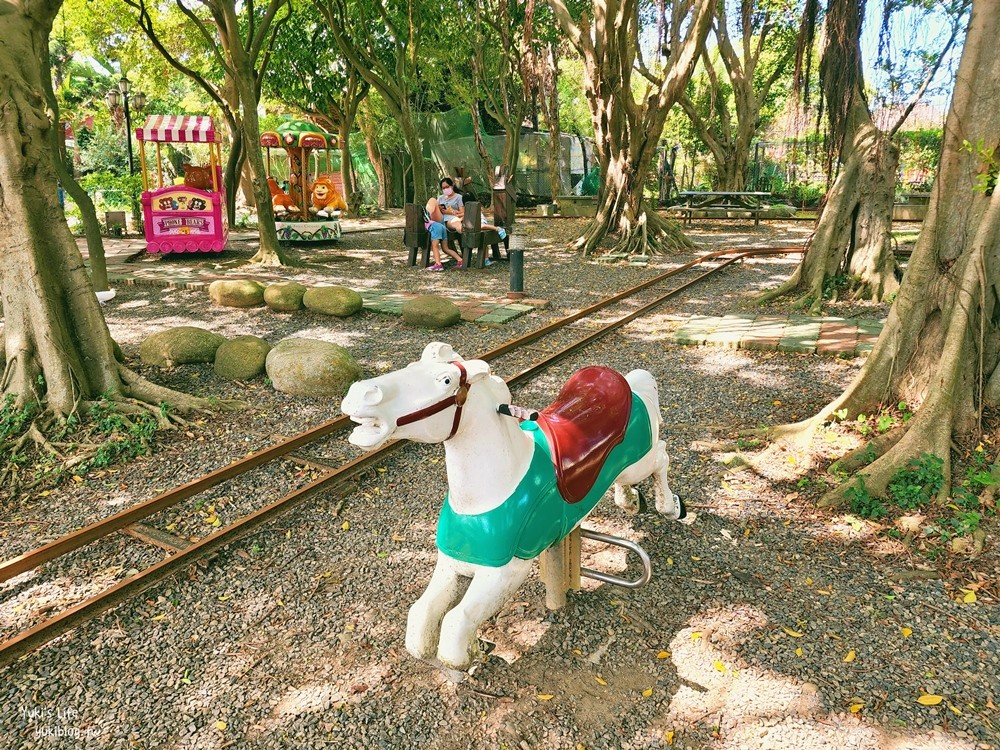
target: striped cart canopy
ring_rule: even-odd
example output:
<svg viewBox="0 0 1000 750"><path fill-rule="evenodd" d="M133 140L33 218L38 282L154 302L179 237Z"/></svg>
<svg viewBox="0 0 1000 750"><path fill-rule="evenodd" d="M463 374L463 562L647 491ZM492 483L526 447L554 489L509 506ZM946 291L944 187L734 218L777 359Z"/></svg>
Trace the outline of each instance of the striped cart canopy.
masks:
<svg viewBox="0 0 1000 750"><path fill-rule="evenodd" d="M215 130L212 118L208 116L153 115L147 118L144 126L135 130L135 137L140 141L160 142L203 143L218 143L222 140Z"/></svg>

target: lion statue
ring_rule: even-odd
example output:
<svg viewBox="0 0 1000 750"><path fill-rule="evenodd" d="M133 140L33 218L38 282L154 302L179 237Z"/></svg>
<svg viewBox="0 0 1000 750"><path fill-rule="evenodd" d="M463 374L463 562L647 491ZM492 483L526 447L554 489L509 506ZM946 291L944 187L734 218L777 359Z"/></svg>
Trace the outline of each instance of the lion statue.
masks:
<svg viewBox="0 0 1000 750"><path fill-rule="evenodd" d="M347 211L347 205L332 181L326 177L321 177L316 180L312 188L310 212L319 217L329 218L334 215L335 211Z"/></svg>

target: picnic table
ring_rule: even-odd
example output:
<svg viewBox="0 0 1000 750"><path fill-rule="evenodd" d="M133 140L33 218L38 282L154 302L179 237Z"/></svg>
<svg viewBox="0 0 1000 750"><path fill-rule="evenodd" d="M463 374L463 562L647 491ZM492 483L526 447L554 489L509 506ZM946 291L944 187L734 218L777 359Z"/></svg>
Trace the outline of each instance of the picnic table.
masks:
<svg viewBox="0 0 1000 750"><path fill-rule="evenodd" d="M694 211L701 211L710 209L744 211L748 212L753 216L755 228L759 225L760 214L763 209L762 201L770 196L770 192L740 191L680 191L679 196L685 201L675 209L681 212L684 217L684 223L690 224Z"/></svg>

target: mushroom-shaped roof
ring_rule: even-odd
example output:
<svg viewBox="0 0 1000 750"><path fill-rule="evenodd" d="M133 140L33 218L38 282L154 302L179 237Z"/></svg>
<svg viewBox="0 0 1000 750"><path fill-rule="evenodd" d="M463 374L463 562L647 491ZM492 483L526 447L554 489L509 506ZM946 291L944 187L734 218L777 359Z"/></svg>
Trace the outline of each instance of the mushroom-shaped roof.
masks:
<svg viewBox="0 0 1000 750"><path fill-rule="evenodd" d="M324 131L316 125L305 121L289 120L281 124L276 131L261 133L260 142L262 146L275 147L281 146L287 149L319 149L336 148L338 144L338 136Z"/></svg>

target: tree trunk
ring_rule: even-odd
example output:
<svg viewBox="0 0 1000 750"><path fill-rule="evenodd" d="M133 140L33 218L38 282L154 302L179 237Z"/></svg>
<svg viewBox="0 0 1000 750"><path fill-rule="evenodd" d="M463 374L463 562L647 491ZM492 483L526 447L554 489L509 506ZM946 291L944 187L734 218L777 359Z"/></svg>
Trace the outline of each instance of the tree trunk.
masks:
<svg viewBox="0 0 1000 750"><path fill-rule="evenodd" d="M367 153L378 180L378 206L384 209L389 207L391 200L391 187L389 180L388 170L373 128L369 126L366 119L359 120L361 127L361 131L365 141Z"/></svg>
<svg viewBox="0 0 1000 750"><path fill-rule="evenodd" d="M827 113L830 121L830 135L838 150L841 169L828 195L826 207L818 220L808 251L794 274L784 285L762 297L764 302L782 294L801 291L800 306L809 303L812 313L821 311L824 288L841 281L836 276L844 276L854 299L886 302L898 289L899 272L891 246L891 222L898 149L873 122L865 94L860 43L864 6L852 0L830 0L826 20L827 31L821 69Z"/></svg>
<svg viewBox="0 0 1000 750"><path fill-rule="evenodd" d="M6 238L6 250L0 254L0 297L3 301L5 365L0 387L3 396L12 396L17 406L33 401L44 402L48 411L61 417L73 413L81 403L104 396L152 401L170 401L183 408L206 405L203 400L186 397L148 383L117 364L113 354L110 335L78 249L66 223L57 195L57 175L53 157L54 126L46 106L43 55L47 55L49 30L60 3L27 2L4 15L4 42L0 46L0 100L7 104L0 108L0 235Z"/></svg>
<svg viewBox="0 0 1000 750"><path fill-rule="evenodd" d="M341 162L340 169L342 182L344 189L344 198L348 205L350 212L356 215L359 207L359 196L354 177L353 163L350 151L350 134L353 123L348 121L346 115L339 125L339 140L341 156Z"/></svg>
<svg viewBox="0 0 1000 750"><path fill-rule="evenodd" d="M894 189L900 150L873 123L864 100L856 94L848 127L851 142L845 146L843 164L828 194L826 204L819 218L807 252L797 269L785 284L762 296L762 302L796 291L802 292L799 306L809 306L811 314L820 314L824 298L824 292L828 286L842 280L854 299L878 302L889 301L898 290L901 274L893 253L891 230Z"/></svg>
<svg viewBox="0 0 1000 750"><path fill-rule="evenodd" d="M906 423L903 437L863 471L864 487L873 495L882 494L897 471L926 452L944 458L945 483L938 497L942 500L950 494L950 454L953 440L969 444L980 436L982 411L990 393L989 382L998 376L1000 344L1000 192L995 190L997 163L994 153L1000 121L995 104L1000 93L1000 58L992 51L1000 30L1000 14L996 0L975 1L945 131L939 173L932 192L928 215L882 334L857 378L838 399L807 421L777 429L776 434L802 441L838 409L847 409L848 419L861 412L872 413L882 405L904 401L916 415ZM846 504L847 491L854 483L845 483L823 498L821 505L838 506Z"/></svg>
<svg viewBox="0 0 1000 750"><path fill-rule="evenodd" d="M683 233L676 222L663 218L648 206L642 195L642 185L637 183L636 174L646 174L637 170L627 158L608 162L602 161L601 171L603 177L598 197L598 208L596 216L575 246L588 256L609 236L615 239L608 252L630 254L663 253L671 249L691 247L692 243Z"/></svg>
<svg viewBox="0 0 1000 750"><path fill-rule="evenodd" d="M727 155L721 162L717 161L718 189L722 191L744 191L746 187L746 176L748 171L749 151L749 143L745 146L738 144Z"/></svg>
<svg viewBox="0 0 1000 750"><path fill-rule="evenodd" d="M242 146L243 138L238 126L234 123L230 127L230 148L223 175L223 180L226 190L226 204L227 218L230 228L236 224L236 196L245 161L245 157Z"/></svg>
<svg viewBox="0 0 1000 750"><path fill-rule="evenodd" d="M246 160L244 160L242 169L240 170L239 191L243 196L244 204L249 208L256 208L256 199L254 193L252 173Z"/></svg>
<svg viewBox="0 0 1000 750"><path fill-rule="evenodd" d="M556 44L550 42L545 49L544 62L540 64L540 100L542 112L549 132L548 153L548 172L551 197L552 202L557 202L557 197L564 193L561 177L562 150L561 145L561 131L559 117L558 74L559 76L558 49Z"/></svg>
<svg viewBox="0 0 1000 750"><path fill-rule="evenodd" d="M95 291L107 291L109 287L101 227L94 204L87 192L77 183L73 175L72 162L65 151L65 139L61 128L53 129L54 134L52 160L59 182L77 205L81 214L88 251L91 273L91 282ZM51 117L54 122L60 122L58 103L52 85L52 81L49 71L49 60L45 60L40 76L45 91L45 95L52 113Z"/></svg>
<svg viewBox="0 0 1000 750"><path fill-rule="evenodd" d="M230 50L234 64L242 107L242 116L239 121L242 142L245 146L247 164L250 171L257 208L258 229L260 240L259 249L249 262L264 265L285 265L288 261L279 244L263 155L258 145L260 138L257 110L258 100L255 87L253 70L239 45L231 45Z"/></svg>
<svg viewBox="0 0 1000 750"><path fill-rule="evenodd" d="M411 171L413 183L413 203L423 204L427 198L427 186L422 147L414 122L413 124L408 108L402 111L402 116L397 119L411 159Z"/></svg>
<svg viewBox="0 0 1000 750"><path fill-rule="evenodd" d="M479 156L482 163L487 184L491 183L494 167L491 157L482 138L481 119L479 115L479 103L477 99L469 107L472 123L474 142Z"/></svg>

